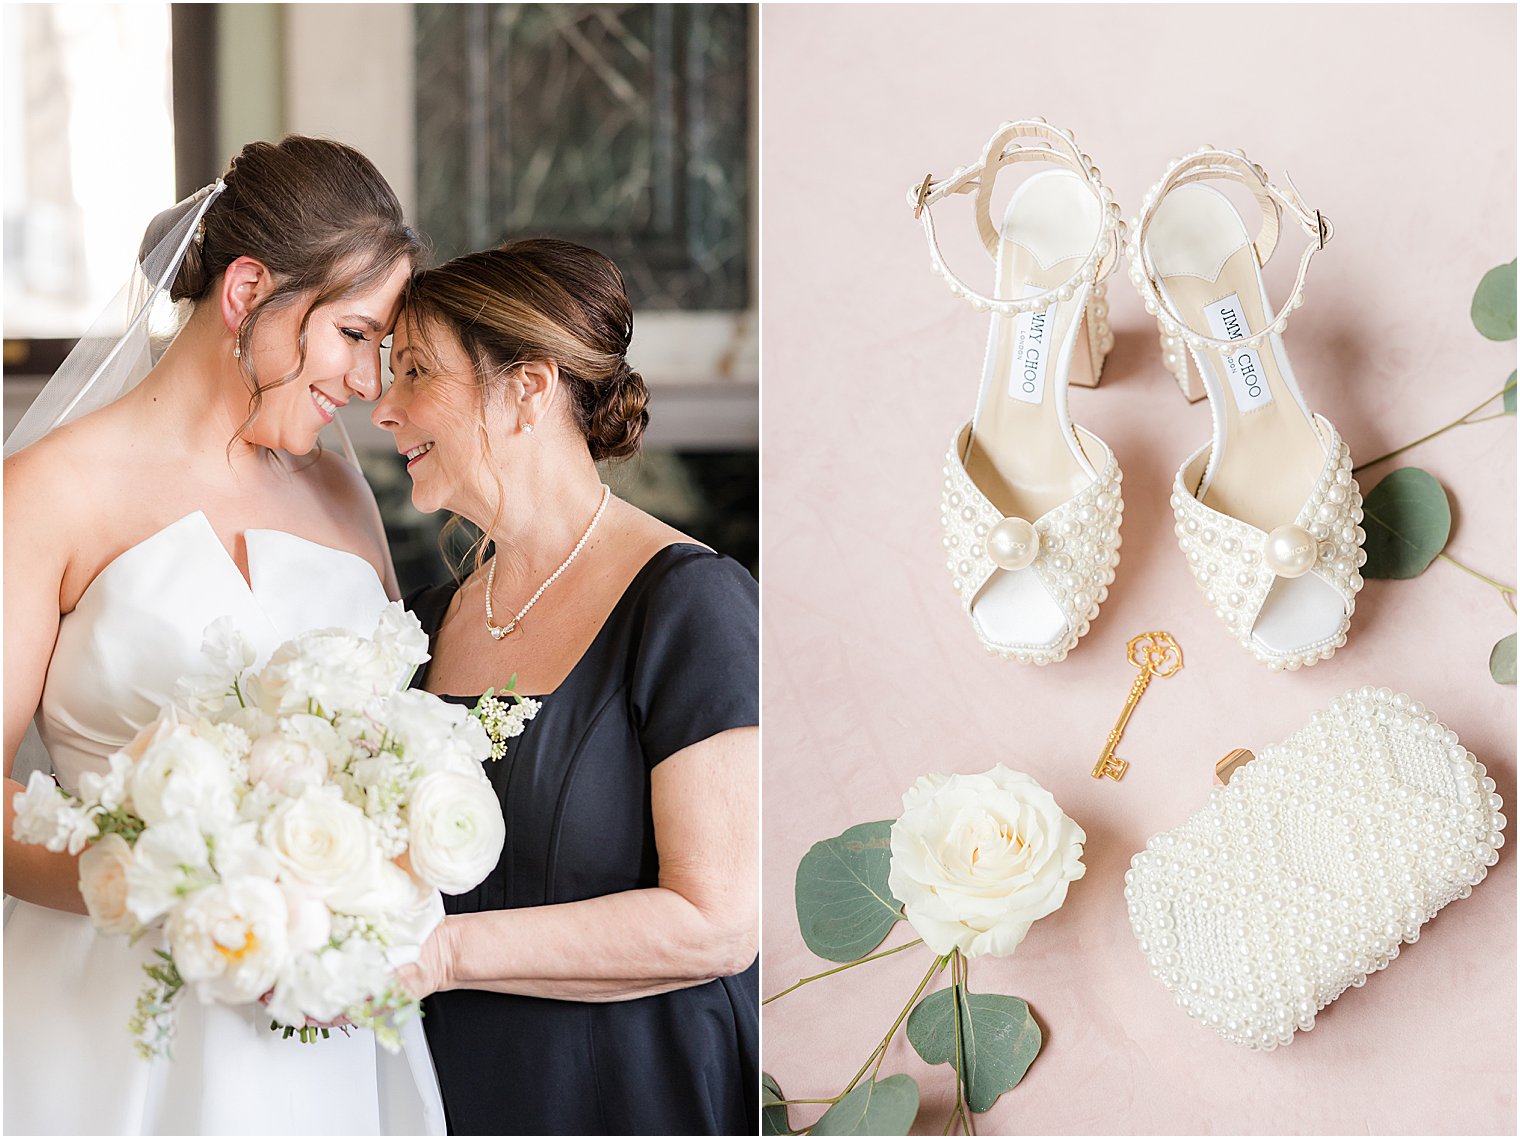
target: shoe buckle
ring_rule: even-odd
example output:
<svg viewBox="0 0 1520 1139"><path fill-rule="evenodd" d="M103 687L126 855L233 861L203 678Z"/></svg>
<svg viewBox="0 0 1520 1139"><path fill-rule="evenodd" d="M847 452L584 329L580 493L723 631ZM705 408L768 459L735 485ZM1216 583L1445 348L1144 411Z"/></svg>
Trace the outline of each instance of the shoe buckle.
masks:
<svg viewBox="0 0 1520 1139"><path fill-rule="evenodd" d="M933 179L933 174L927 174L916 190L914 209L914 216L915 220L919 219L926 205L926 200L929 193Z"/></svg>
<svg viewBox="0 0 1520 1139"><path fill-rule="evenodd" d="M1315 214L1318 236L1318 249L1323 250L1333 235L1333 227L1328 219L1316 208Z"/></svg>

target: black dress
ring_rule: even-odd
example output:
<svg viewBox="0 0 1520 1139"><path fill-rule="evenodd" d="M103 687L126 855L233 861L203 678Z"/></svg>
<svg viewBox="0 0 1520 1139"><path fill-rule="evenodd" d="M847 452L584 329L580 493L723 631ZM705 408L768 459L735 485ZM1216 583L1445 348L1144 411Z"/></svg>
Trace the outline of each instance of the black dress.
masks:
<svg viewBox="0 0 1520 1139"><path fill-rule="evenodd" d="M570 902L658 884L658 862L652 820L650 772L656 764L687 746L725 730L758 724L757 585L739 563L695 545L679 543L656 553L631 582L582 658L489 773L501 799L507 826L506 847L497 869L474 891L444 900L449 914ZM758 976L754 962L743 973L673 992L619 1002L573 1002L469 990L439 992L424 1000L424 1024L452 1134L758 1134ZM424 588L406 600L433 639L457 586ZM425 668L412 683L426 687Z"/></svg>

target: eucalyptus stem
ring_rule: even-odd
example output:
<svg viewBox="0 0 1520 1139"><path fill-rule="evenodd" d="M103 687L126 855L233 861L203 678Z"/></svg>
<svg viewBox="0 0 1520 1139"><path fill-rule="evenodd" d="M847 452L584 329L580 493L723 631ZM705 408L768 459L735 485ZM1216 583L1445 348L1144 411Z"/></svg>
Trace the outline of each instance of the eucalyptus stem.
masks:
<svg viewBox="0 0 1520 1139"><path fill-rule="evenodd" d="M878 1072L880 1067L879 1057L884 1057L887 1048L896 1031L907 1017L925 988L936 973L940 972L950 959L948 955L943 957L936 957L915 991L892 1024L886 1035L869 1056L860 1069L837 1098L842 1098L854 1089L869 1068L876 1062Z"/></svg>
<svg viewBox="0 0 1520 1139"><path fill-rule="evenodd" d="M964 1125L965 1133L970 1136L975 1134L969 1109L969 1091L963 1077L963 1049L962 996L969 1003L969 961L957 948L955 955L959 964L959 982L954 981L954 971L952 978L952 989L956 1026L956 1059L957 1107Z"/></svg>
<svg viewBox="0 0 1520 1139"><path fill-rule="evenodd" d="M1401 447L1362 463L1353 468L1353 473L1385 461L1434 438L1453 428L1502 417L1502 415L1492 415L1475 420L1471 418L1486 407L1496 399L1502 399L1503 395L1516 387L1516 380L1510 380L1501 390L1450 423Z"/></svg>
<svg viewBox="0 0 1520 1139"><path fill-rule="evenodd" d="M1442 552L1437 556L1466 573L1496 589L1512 612L1516 612L1516 588L1499 582L1471 568Z"/></svg>
<svg viewBox="0 0 1520 1139"><path fill-rule="evenodd" d="M889 950L879 952L799 980L791 986L761 1001L762 1006L770 1003L806 984L843 971L847 969L897 953L922 943L923 939L919 938Z"/></svg>

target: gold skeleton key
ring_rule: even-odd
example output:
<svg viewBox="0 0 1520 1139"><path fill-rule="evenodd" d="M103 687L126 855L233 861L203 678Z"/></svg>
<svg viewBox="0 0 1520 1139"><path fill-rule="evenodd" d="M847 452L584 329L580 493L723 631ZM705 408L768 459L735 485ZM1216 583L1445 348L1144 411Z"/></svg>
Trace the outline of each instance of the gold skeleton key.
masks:
<svg viewBox="0 0 1520 1139"><path fill-rule="evenodd" d="M1102 752L1091 773L1094 779L1109 778L1120 781L1130 765L1115 755L1116 748L1124 733L1128 720L1153 677L1168 678L1184 667L1180 647L1168 632L1150 632L1139 635L1127 643L1127 660L1140 670L1132 685L1116 724L1109 734Z"/></svg>

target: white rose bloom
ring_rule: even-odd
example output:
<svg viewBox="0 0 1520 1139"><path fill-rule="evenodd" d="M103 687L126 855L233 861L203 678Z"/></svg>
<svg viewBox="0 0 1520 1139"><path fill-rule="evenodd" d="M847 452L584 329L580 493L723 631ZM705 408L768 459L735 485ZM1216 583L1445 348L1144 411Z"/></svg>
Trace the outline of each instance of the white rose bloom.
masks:
<svg viewBox="0 0 1520 1139"><path fill-rule="evenodd" d="M370 887L380 862L374 832L363 812L343 799L335 788L307 787L300 796L278 806L261 825L264 844L280 865L280 879L300 886L309 893L331 903Z"/></svg>
<svg viewBox="0 0 1520 1139"><path fill-rule="evenodd" d="M134 859L127 871L128 892L127 905L139 923L148 926L181 902L182 898L216 881L217 877L210 864L208 842L192 817L179 815L162 823L150 826L141 834L133 849Z"/></svg>
<svg viewBox="0 0 1520 1139"><path fill-rule="evenodd" d="M175 815L190 814L208 835L235 816L236 810L231 770L227 758L215 743L201 736L193 725L181 724L151 743L133 769L129 782L131 798L137 815L150 825L161 823Z"/></svg>
<svg viewBox="0 0 1520 1139"><path fill-rule="evenodd" d="M284 896L275 884L267 879L239 876L205 888L174 910L166 924L167 938L179 972L203 1002L249 1003L270 989L288 958L288 917Z"/></svg>
<svg viewBox="0 0 1520 1139"><path fill-rule="evenodd" d="M390 970L382 948L366 938L350 938L339 945L293 956L280 972L268 1005L271 1017L279 1023L299 1027L307 1017L322 1021L331 1020L384 989L389 979Z"/></svg>
<svg viewBox="0 0 1520 1139"><path fill-rule="evenodd" d="M284 796L297 796L305 786L320 786L326 779L329 769L329 758L324 752L308 743L288 738L280 733L261 737L253 743L248 760L248 778L255 784L266 784Z"/></svg>
<svg viewBox="0 0 1520 1139"><path fill-rule="evenodd" d="M73 804L51 778L38 771L30 773L27 788L14 797L13 803L16 814L13 827L13 836L17 841L42 845L51 852L77 854L99 833L91 813Z"/></svg>
<svg viewBox="0 0 1520 1139"><path fill-rule="evenodd" d="M1081 860L1085 831L1063 813L1051 795L1031 777L1000 765L981 775L926 775L903 796L904 814L891 826L889 888L904 905L907 920L936 954L944 955L957 948L967 956L1012 954L1035 920L1053 913L1064 903L1069 883L1086 873Z"/></svg>
<svg viewBox="0 0 1520 1139"><path fill-rule="evenodd" d="M409 859L413 870L423 881L447 894L460 894L478 885L499 861L505 840L505 825L496 791L488 781L449 770L426 775L414 788L408 810L410 833Z"/></svg>
<svg viewBox="0 0 1520 1139"><path fill-rule="evenodd" d="M112 833L103 837L83 852L79 859L79 887L91 919L100 931L110 934L129 934L138 927L127 905L128 889L127 873L133 862L132 849L120 835Z"/></svg>

